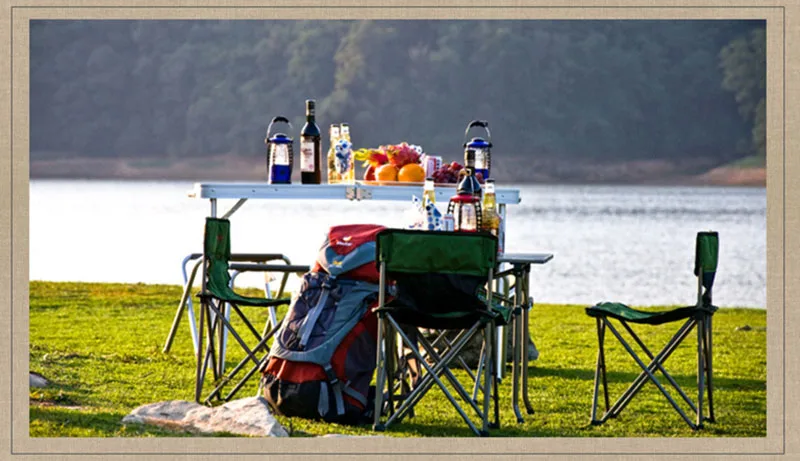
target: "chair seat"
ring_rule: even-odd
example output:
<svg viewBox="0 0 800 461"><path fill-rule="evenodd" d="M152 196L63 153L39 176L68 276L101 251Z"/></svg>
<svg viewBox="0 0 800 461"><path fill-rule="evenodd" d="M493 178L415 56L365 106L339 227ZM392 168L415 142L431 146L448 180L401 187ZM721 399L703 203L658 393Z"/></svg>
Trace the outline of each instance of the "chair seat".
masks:
<svg viewBox="0 0 800 461"><path fill-rule="evenodd" d="M290 303L291 299L287 298L273 299L258 297L248 297L239 295L229 288L225 290L214 290L209 287L207 296L237 305L244 306L264 307L284 305ZM205 296L200 293L200 297Z"/></svg>
<svg viewBox="0 0 800 461"><path fill-rule="evenodd" d="M416 309L412 309L395 301L388 304L382 309L376 309L376 312L384 311L389 312L399 323L424 328L444 330L451 329L468 329L481 319L483 323L490 321L495 317L496 313L488 313L485 311L468 311L441 313L437 314L433 313L425 313Z"/></svg>
<svg viewBox="0 0 800 461"><path fill-rule="evenodd" d="M633 323L641 324L658 325L689 318L699 313L705 313L716 311L716 306L688 306L665 311L643 311L631 308L626 305L621 303L603 302L585 309L586 313L592 317L609 317Z"/></svg>

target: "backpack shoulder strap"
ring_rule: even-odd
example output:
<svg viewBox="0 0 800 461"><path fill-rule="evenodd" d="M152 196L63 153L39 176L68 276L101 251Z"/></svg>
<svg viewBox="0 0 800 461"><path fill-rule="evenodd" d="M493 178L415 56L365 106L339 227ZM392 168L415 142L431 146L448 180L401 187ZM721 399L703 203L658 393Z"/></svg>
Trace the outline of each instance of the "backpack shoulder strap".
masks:
<svg viewBox="0 0 800 461"><path fill-rule="evenodd" d="M309 313L303 320L299 328L298 333L300 337L299 346L300 350L305 349L310 339L311 334L321 315L324 307L328 299L335 276L326 276L328 277L321 282L321 292L319 298L314 306L310 306Z"/></svg>
<svg viewBox="0 0 800 461"><path fill-rule="evenodd" d="M338 280L337 283L351 285L350 289L337 303L336 311L327 331L325 341L311 349L299 351L291 350L282 344L280 332L276 336L269 354L274 357L297 362L308 362L324 366L329 363L336 348L342 340L358 322L367 310L369 298L378 294L378 285L362 281ZM309 319L309 328L314 328Z"/></svg>

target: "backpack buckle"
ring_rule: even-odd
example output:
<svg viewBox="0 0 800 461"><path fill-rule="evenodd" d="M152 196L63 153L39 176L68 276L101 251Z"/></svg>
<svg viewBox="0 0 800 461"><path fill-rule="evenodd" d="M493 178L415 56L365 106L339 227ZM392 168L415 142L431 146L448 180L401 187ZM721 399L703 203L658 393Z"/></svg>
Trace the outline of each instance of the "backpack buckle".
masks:
<svg viewBox="0 0 800 461"><path fill-rule="evenodd" d="M334 371L331 365L327 365L323 368L326 374L326 377L328 381L331 385L334 385L339 382L339 380Z"/></svg>

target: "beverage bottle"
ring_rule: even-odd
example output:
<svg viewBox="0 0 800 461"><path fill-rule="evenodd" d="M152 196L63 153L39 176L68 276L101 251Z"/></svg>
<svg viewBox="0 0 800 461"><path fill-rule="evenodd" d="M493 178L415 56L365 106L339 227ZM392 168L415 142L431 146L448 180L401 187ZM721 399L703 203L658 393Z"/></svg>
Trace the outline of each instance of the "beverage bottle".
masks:
<svg viewBox="0 0 800 461"><path fill-rule="evenodd" d="M425 178L423 189L423 207L425 207L429 204L435 204L435 196L434 181L432 177Z"/></svg>
<svg viewBox="0 0 800 461"><path fill-rule="evenodd" d="M327 163L328 169L327 173L328 177L328 184L334 184L339 183L341 180L340 176L336 170L335 165L335 144L340 138L340 128L338 124L331 124L329 134L330 132L330 146L327 155Z"/></svg>
<svg viewBox="0 0 800 461"><path fill-rule="evenodd" d="M482 230L490 232L494 236L499 237L500 220L500 216L497 210L496 201L495 185L493 179L487 179L485 183L482 207ZM498 251L502 253L503 249L498 246Z"/></svg>
<svg viewBox="0 0 800 461"><path fill-rule="evenodd" d="M350 155L347 170L344 174L341 175L341 181L347 184L353 184L355 181L355 167L354 160L353 156L352 149L350 149ZM350 136L349 124L345 123L341 123L341 138L346 140L350 143L352 143Z"/></svg>
<svg viewBox="0 0 800 461"><path fill-rule="evenodd" d="M315 122L315 100L306 100L306 122L301 131L301 184L321 184L321 137L319 129Z"/></svg>

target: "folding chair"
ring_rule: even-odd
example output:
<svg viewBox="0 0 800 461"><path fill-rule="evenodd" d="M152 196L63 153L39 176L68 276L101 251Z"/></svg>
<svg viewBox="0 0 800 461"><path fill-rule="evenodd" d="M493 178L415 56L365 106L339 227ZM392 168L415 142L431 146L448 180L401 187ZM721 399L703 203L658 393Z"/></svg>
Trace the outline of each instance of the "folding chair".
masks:
<svg viewBox="0 0 800 461"><path fill-rule="evenodd" d="M497 239L489 234L444 232L430 232L389 229L377 234L377 260L380 270L380 284L378 312L378 341L376 395L373 429L381 431L408 414L435 383L472 431L478 435L488 435L488 421L491 386L497 384L493 374L492 338L496 320L499 316L490 303L492 296L491 286L496 265ZM483 359L482 410L449 369L466 343L482 331L484 336ZM397 335L424 372L396 410L394 408L394 375L397 349L394 340ZM437 350L421 335L409 335L409 328L416 332L418 327L442 330L461 330L460 334L447 346ZM456 392L477 414L481 421L481 430L476 426L445 386L442 375ZM386 300L387 280L394 280L394 295L391 301ZM429 365L410 336L415 336L434 365ZM381 423L385 399L388 418L385 423ZM489 296L479 297L479 289L485 285ZM385 384L387 396L382 396Z"/></svg>
<svg viewBox="0 0 800 461"><path fill-rule="evenodd" d="M278 267L283 271L302 273L309 271L309 266L274 265L247 263L231 263L230 236L230 223L228 219L206 218L204 240L202 289L198 296L201 301L198 340L195 400L200 403L203 385L207 369L210 362L216 386L203 402L207 404L214 398L220 395L222 388L227 384L252 360L253 366L222 400L229 400L259 368L266 359L266 355L260 359L257 355L261 350L268 351L267 344L281 324L273 326L267 324L263 332L259 333L242 311L240 306L271 307L290 304L289 298L275 299L242 296L234 292L231 283L230 271L239 272L254 271L271 272ZM223 328L227 330L245 352L245 358L226 375L222 375L223 368L217 364L217 360L223 360L224 354L217 356L215 348L215 332L218 337L218 344L224 344ZM249 346L231 323L224 311L224 304L228 304L252 334L257 342L254 347ZM203 328L207 328L207 345L203 353Z"/></svg>
<svg viewBox="0 0 800 461"><path fill-rule="evenodd" d="M198 270L203 260L203 253L193 253L186 256L181 263L184 289L162 352L167 353L171 347L184 311L186 311L195 354L197 354L198 343L194 309L190 294L195 281ZM289 258L282 254L272 253L231 253L230 262L248 262L265 264L271 261L282 261L285 265L279 265L270 266L268 273L264 268L265 281L264 285L265 297L271 297L269 281L267 277L272 272L279 272L283 273L278 291L275 297L282 298L288 279L289 274L294 272ZM270 309L270 320L274 327L277 323L277 316L273 305ZM187 273L187 264L195 260L191 272ZM234 271L232 275L231 286L239 272Z"/></svg>
<svg viewBox="0 0 800 461"><path fill-rule="evenodd" d="M586 313L596 319L599 345L595 375L591 421L595 425L604 423L607 419L617 417L647 381L651 380L688 425L694 430L702 428L704 421L714 422L712 370L712 317L717 308L712 305L712 288L717 267L719 242L717 232L701 232L697 234L694 273L698 279L696 305L660 312L635 310L623 304L606 302L587 308ZM604 348L604 340L606 328L614 335L643 371L613 405L609 407ZM697 330L697 401L695 405L664 367L664 363L696 326ZM654 356L628 324L660 325L686 320L660 352ZM656 370L660 371L696 415L695 423L689 418L654 374ZM651 360L647 366L613 326L611 319L618 321ZM600 379L602 379L606 410L601 418L597 420L598 391ZM704 404L703 399L706 390L708 399L708 418L703 415Z"/></svg>

